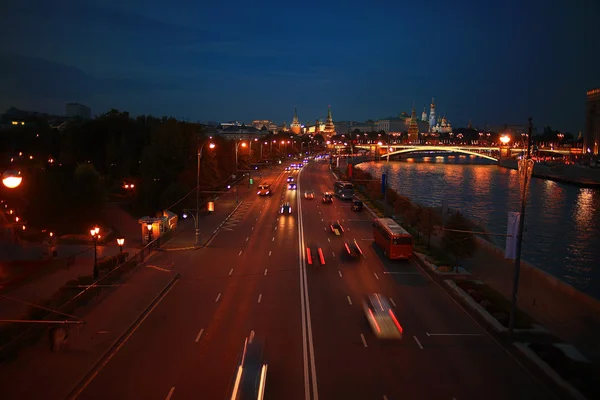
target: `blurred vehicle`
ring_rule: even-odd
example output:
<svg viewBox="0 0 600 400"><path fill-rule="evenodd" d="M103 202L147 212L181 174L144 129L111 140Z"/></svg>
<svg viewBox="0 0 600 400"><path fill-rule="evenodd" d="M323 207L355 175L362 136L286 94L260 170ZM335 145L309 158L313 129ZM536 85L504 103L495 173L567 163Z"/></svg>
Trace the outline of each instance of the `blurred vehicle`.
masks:
<svg viewBox="0 0 600 400"><path fill-rule="evenodd" d="M264 359L264 343L251 336L245 339L244 347L235 374L230 399L233 400L244 400L249 399L256 400L260 400L264 399L268 366Z"/></svg>
<svg viewBox="0 0 600 400"><path fill-rule="evenodd" d="M304 195L305 199L314 199L314 192L312 191L305 191Z"/></svg>
<svg viewBox="0 0 600 400"><path fill-rule="evenodd" d="M388 300L380 294L374 293L367 297L363 303L364 313L375 336L381 339L402 339L403 335L403 329L396 317Z"/></svg>
<svg viewBox="0 0 600 400"><path fill-rule="evenodd" d="M262 184L258 186L258 190L257 194L260 196L268 196L272 195L271 186L272 185L266 184Z"/></svg>
<svg viewBox="0 0 600 400"><path fill-rule="evenodd" d="M287 182L293 182L295 181L294 177L290 176L289 177L288 175Z"/></svg>
<svg viewBox="0 0 600 400"><path fill-rule="evenodd" d="M409 259L413 253L413 236L391 218L377 218L373 221L374 237L374 243L383 250L385 256L391 259Z"/></svg>
<svg viewBox="0 0 600 400"><path fill-rule="evenodd" d="M331 221L330 224L330 228L331 232L337 235L337 236L341 235L344 231L344 230L339 220L335 220L337 221Z"/></svg>
<svg viewBox="0 0 600 400"><path fill-rule="evenodd" d="M288 190L295 190L297 189L297 185L294 183L289 183L288 186Z"/></svg>
<svg viewBox="0 0 600 400"><path fill-rule="evenodd" d="M291 171L291 169L288 165L288 167L285 167L285 171Z"/></svg>
<svg viewBox="0 0 600 400"><path fill-rule="evenodd" d="M351 241L347 240L344 241L344 251L345 249L347 255L353 258L357 258L361 256L363 253L355 238Z"/></svg>
<svg viewBox="0 0 600 400"><path fill-rule="evenodd" d="M333 201L333 194L329 192L326 192L323 194L322 203L327 204L331 204Z"/></svg>
<svg viewBox="0 0 600 400"><path fill-rule="evenodd" d="M353 199L354 195L354 184L350 182L346 181L335 181L334 184L334 192L336 196L343 200L349 200Z"/></svg>
<svg viewBox="0 0 600 400"><path fill-rule="evenodd" d="M364 206L363 202L359 200L354 200L352 201L351 210L354 211L358 212L362 211L362 210Z"/></svg>
<svg viewBox="0 0 600 400"><path fill-rule="evenodd" d="M292 212L292 208L290 203L288 202L286 202L282 204L280 210L280 214L291 214Z"/></svg>

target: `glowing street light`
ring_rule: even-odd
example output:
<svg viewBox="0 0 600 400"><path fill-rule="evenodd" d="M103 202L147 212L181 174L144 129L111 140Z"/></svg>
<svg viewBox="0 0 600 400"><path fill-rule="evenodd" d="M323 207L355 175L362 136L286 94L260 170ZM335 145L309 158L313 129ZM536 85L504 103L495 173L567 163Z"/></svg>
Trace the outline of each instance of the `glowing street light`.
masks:
<svg viewBox="0 0 600 400"><path fill-rule="evenodd" d="M117 238L116 240L118 245L120 249L121 254L123 252L123 248L125 240L124 238Z"/></svg>
<svg viewBox="0 0 600 400"><path fill-rule="evenodd" d="M505 145L507 145L510 141L511 140L509 136L504 135L500 137L500 141Z"/></svg>
<svg viewBox="0 0 600 400"><path fill-rule="evenodd" d="M22 182L22 176L20 172L20 171L9 170L9 171L4 172L2 176L2 181L4 185L5 186L10 189L13 189L19 186Z"/></svg>
<svg viewBox="0 0 600 400"><path fill-rule="evenodd" d="M97 242L100 238L101 237L99 234L100 229L99 227L95 227L89 230L92 237L92 240L94 244L94 260L93 275L93 279L97 281L99 273L97 262Z"/></svg>

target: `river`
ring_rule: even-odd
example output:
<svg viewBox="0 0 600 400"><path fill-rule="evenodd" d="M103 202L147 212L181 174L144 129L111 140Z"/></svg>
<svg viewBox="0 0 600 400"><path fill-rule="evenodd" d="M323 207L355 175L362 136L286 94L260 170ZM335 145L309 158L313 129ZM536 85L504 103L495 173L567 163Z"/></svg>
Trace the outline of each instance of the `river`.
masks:
<svg viewBox="0 0 600 400"><path fill-rule="evenodd" d="M525 216L525 229L522 254L524 260L572 285L582 291L600 300L600 190L582 188L537 178L532 178ZM444 201L452 209L457 209L492 233L506 234L508 211L520 211L520 192L517 171L504 168L491 164L486 165L470 156L407 158L405 162L390 161L390 186L399 193L410 198L414 202L429 207L441 207ZM386 169L386 162L366 162L356 166L378 177ZM495 236L494 241L504 249L505 236Z"/></svg>

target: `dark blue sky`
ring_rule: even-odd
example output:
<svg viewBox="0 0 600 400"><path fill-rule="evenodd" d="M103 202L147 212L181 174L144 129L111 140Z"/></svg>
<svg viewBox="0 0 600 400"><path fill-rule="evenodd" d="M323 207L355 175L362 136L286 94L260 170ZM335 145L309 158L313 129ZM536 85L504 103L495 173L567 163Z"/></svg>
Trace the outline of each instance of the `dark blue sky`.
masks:
<svg viewBox="0 0 600 400"><path fill-rule="evenodd" d="M13 106L63 114L64 102L79 102L89 105L95 115L114 107L137 114L169 115L204 121L268 119L291 122L295 104L302 122L312 123L317 117L325 117L330 103L336 120L379 118L409 111L414 101L419 114L435 95L438 110L455 126L464 126L470 118L476 124L525 123L530 114L537 126L547 125L576 133L583 128L586 89L600 86L600 4L597 0L547 1L538 0L474 1L461 0L401 1L224 1L162 0L94 1L78 0L4 0L0 21L0 110Z"/></svg>

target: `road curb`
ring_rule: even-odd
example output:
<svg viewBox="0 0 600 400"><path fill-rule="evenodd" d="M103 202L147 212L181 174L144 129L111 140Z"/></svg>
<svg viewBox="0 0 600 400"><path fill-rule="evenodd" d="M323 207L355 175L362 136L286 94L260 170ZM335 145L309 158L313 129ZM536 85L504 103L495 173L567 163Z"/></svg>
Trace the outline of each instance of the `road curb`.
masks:
<svg viewBox="0 0 600 400"><path fill-rule="evenodd" d="M98 359L92 366L73 387L65 398L69 400L75 400L84 389L87 382L93 375L97 371L98 371L102 364L114 350L118 345L122 343L129 333L148 315L151 310L166 294L170 289L180 278L180 274L176 273L168 283L150 303L130 325L113 342L109 347Z"/></svg>

